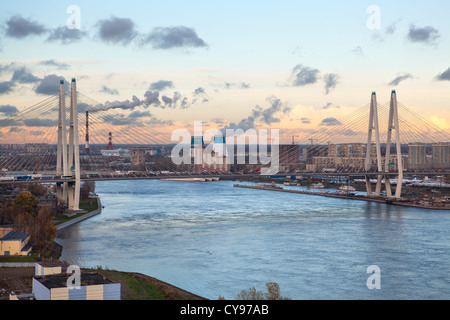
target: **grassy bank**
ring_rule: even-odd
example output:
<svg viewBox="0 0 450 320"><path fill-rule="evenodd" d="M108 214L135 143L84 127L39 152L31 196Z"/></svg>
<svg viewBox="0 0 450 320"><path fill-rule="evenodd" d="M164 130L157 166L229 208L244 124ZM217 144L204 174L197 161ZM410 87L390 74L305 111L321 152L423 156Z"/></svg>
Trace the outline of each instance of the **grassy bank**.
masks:
<svg viewBox="0 0 450 320"><path fill-rule="evenodd" d="M128 272L124 272L113 270L104 270L101 268L96 269L85 269L91 271L95 271L113 281L121 283L121 290L122 300L205 300L205 299L189 292L161 281L155 278L138 273Z"/></svg>
<svg viewBox="0 0 450 320"><path fill-rule="evenodd" d="M196 295L151 277L138 273L115 271L117 270L106 270L99 268L97 269L81 269L85 271L96 272L105 277L113 281L121 284L121 300L206 300ZM9 294L13 291L17 294L27 294L32 292L32 279L34 275L34 268L0 268L0 288L5 289L0 292L0 300L9 300Z"/></svg>
<svg viewBox="0 0 450 320"><path fill-rule="evenodd" d="M69 216L63 215L55 219L54 220L54 225L56 226L71 220L82 216L86 214L94 211L98 209L98 204L97 199L82 199L84 200L80 200L80 209L84 210L85 212L76 213L76 214Z"/></svg>

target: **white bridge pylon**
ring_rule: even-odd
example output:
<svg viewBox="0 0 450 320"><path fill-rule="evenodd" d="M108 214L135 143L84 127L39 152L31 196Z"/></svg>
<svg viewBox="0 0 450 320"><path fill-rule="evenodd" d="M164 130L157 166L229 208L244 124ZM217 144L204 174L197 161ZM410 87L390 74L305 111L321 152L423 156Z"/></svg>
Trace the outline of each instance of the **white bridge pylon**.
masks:
<svg viewBox="0 0 450 320"><path fill-rule="evenodd" d="M373 193L369 175L366 175L366 190L368 196L380 196L382 187L382 179L384 178L386 193L387 198L393 198L390 180L388 175L384 174L389 172L390 164L390 150L392 139L392 130L395 130L395 134L397 169L398 174L395 194L395 198L401 198L403 171L403 165L401 153L401 143L400 136L398 112L396 91L392 90L391 95L386 146L386 150L384 162L384 170L383 172L378 119L378 112L377 101L375 92L372 93L370 108L370 110L367 145L366 149L365 170L367 172L371 169L372 149L372 142L373 134L375 134L375 140L377 167L377 180L375 194Z"/></svg>
<svg viewBox="0 0 450 320"><path fill-rule="evenodd" d="M58 130L57 157L56 173L58 177L75 179L75 182L71 181L62 183L57 183L56 190L58 202L67 206L70 211L79 211L80 192L81 182L80 168L78 122L78 115L76 83L76 79L73 77L71 84L70 116L68 149L67 146L67 124L65 104L65 91L64 80L60 80L59 103Z"/></svg>

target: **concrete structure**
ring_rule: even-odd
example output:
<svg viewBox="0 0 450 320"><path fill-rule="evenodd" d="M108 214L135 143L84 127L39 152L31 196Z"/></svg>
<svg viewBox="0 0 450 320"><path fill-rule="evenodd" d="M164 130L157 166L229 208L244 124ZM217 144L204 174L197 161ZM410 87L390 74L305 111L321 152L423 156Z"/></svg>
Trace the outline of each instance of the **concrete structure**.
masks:
<svg viewBox="0 0 450 320"><path fill-rule="evenodd" d="M387 139L386 146L386 153L385 158L390 160L390 147L392 140L392 130L395 130L395 140L396 152L398 167L396 171L398 171L398 176L397 180L402 182L403 178L403 164L401 152L401 147L400 132L399 123L397 101L397 97L394 89L391 94L391 99L389 112L388 129ZM386 194L388 198L393 198L392 194L390 182L388 177L385 177ZM402 183L398 183L396 189L395 198L401 198ZM389 173L389 167L391 162L386 161L384 171Z"/></svg>
<svg viewBox="0 0 450 320"><path fill-rule="evenodd" d="M89 111L86 111L86 128L85 145L85 153L88 155L90 153L89 140Z"/></svg>
<svg viewBox="0 0 450 320"><path fill-rule="evenodd" d="M432 163L433 169L441 169L450 168L450 145L446 143L436 143L432 145Z"/></svg>
<svg viewBox="0 0 450 320"><path fill-rule="evenodd" d="M64 81L60 80L59 103L58 132L57 157L56 171L57 176L62 176L68 178L75 178L75 182L66 182L57 184L57 195L58 201L66 204L71 211L75 212L80 210L79 205L81 181L80 165L79 144L78 119L78 110L76 84L75 78L73 78L71 84L70 120L69 133L69 145L67 150L66 120L65 103L65 94Z"/></svg>
<svg viewBox="0 0 450 320"><path fill-rule="evenodd" d="M286 164L299 163L300 157L300 149L298 145L294 145L290 144L292 145L279 145L279 163L282 164Z"/></svg>
<svg viewBox="0 0 450 320"><path fill-rule="evenodd" d="M20 232L10 231L0 239L0 256L25 256L30 253L32 248L30 244L29 245L30 236L24 233Z"/></svg>
<svg viewBox="0 0 450 320"><path fill-rule="evenodd" d="M64 262L37 262L35 265L35 276L40 276L58 274L66 273L69 266L70 265Z"/></svg>
<svg viewBox="0 0 450 320"><path fill-rule="evenodd" d="M132 168L135 169L141 170L144 169L145 161L145 150L139 149L131 149L129 150L130 156L130 160Z"/></svg>
<svg viewBox="0 0 450 320"><path fill-rule="evenodd" d="M379 129L378 116L378 108L376 96L376 92L373 92L371 98L370 113L369 118L368 135L366 147L365 166L364 164L365 171L369 171L372 167L372 157L376 155L376 164L377 172L380 173L382 172L382 165L380 141ZM377 181L376 185L375 196L380 196L381 192L382 179L383 175L379 174L377 176ZM366 187L367 195L372 195L372 189L369 176L366 176ZM375 150L372 149L372 143L373 135L375 135ZM373 155L373 150L377 152Z"/></svg>
<svg viewBox="0 0 450 320"><path fill-rule="evenodd" d="M191 137L191 158L193 158L194 164L194 172L201 172L205 171L212 172L226 172L230 170L230 166L228 162L228 154L225 137L214 137L213 143L207 146L205 145L203 137Z"/></svg>
<svg viewBox="0 0 450 320"><path fill-rule="evenodd" d="M427 145L423 143L412 143L408 145L408 165L409 169L418 170L426 169L428 168L427 157L426 158L427 152Z"/></svg>
<svg viewBox="0 0 450 320"><path fill-rule="evenodd" d="M120 283L115 283L97 273L80 273L80 283L79 287L71 287L67 285L71 280L72 275L62 273L43 276L37 276L33 277L33 293L36 300L121 300L121 287Z"/></svg>

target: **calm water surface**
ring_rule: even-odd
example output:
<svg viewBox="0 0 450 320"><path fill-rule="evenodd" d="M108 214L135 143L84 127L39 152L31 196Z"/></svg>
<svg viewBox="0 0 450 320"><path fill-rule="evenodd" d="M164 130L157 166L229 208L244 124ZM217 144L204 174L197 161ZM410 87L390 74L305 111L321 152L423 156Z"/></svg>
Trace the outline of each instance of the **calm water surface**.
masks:
<svg viewBox="0 0 450 320"><path fill-rule="evenodd" d="M144 273L210 299L216 299L220 296L233 300L241 290L253 287L265 292L265 283L271 281L280 284L282 295L296 300L305 299L450 299L450 212L393 206L376 203L270 191L235 188L232 181L197 183L147 180L98 182L95 188L105 207L101 214L59 232L57 242L65 246L61 259L83 267L98 267ZM368 290L366 283L369 275L366 268L371 265L378 265L381 271L381 289Z"/></svg>

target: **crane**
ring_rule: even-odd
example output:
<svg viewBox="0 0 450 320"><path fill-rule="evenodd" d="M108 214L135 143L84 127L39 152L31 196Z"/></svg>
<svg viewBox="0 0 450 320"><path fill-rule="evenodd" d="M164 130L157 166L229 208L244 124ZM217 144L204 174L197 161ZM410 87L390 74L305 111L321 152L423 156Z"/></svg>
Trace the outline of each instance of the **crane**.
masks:
<svg viewBox="0 0 450 320"><path fill-rule="evenodd" d="M40 168L41 160L39 157L38 162L36 169L35 168L34 174L38 174L39 168Z"/></svg>
<svg viewBox="0 0 450 320"><path fill-rule="evenodd" d="M293 135L292 138L292 145L295 145L295 137L299 137L299 135Z"/></svg>

